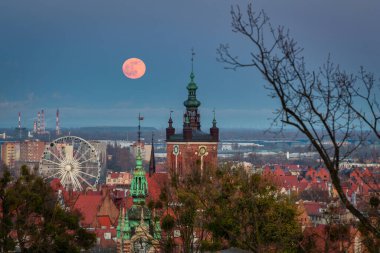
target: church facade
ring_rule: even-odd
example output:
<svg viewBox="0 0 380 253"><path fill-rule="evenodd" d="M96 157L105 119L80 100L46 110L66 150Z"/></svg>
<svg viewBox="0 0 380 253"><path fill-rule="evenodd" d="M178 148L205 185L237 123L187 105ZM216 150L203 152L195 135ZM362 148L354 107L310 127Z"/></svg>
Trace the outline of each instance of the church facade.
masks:
<svg viewBox="0 0 380 253"><path fill-rule="evenodd" d="M197 170L199 171L201 175L207 170L216 168L217 164L217 154L219 138L219 130L216 125L215 113L209 133L206 133L201 130L201 118L198 109L201 104L196 97L197 85L194 81L195 76L192 70L190 77L190 83L187 85L188 97L184 102L185 110L183 117L183 127L182 132L176 134L176 130L173 126L173 121L171 115L170 116L166 130L167 156L167 166L172 177L174 175L179 178L183 178Z"/></svg>
<svg viewBox="0 0 380 253"><path fill-rule="evenodd" d="M125 206L121 205L117 229L117 253L151 253L160 252L160 248L161 230L159 217L155 216L147 206L145 202L146 198L148 195L148 185L145 172L142 163L141 152L139 148L136 159L136 167L133 173L133 177L130 188L130 195L133 199L133 203L132 207L126 210Z"/></svg>

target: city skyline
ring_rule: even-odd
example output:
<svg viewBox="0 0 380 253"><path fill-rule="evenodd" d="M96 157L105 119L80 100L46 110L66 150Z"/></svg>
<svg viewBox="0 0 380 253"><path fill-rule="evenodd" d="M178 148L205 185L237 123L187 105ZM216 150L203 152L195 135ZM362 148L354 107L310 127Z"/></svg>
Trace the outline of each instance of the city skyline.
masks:
<svg viewBox="0 0 380 253"><path fill-rule="evenodd" d="M41 1L0 2L0 29L2 36L0 43L0 127L17 127L18 112L22 113L22 126L31 129L40 109L45 109L47 128L55 128L55 112L58 107L61 114L61 127L102 126L136 126L138 112L145 116L144 125L159 128L166 127L170 110L173 110L174 127L182 128L183 101L187 98L187 86L191 69L191 47L196 51L194 64L195 80L198 86L197 96L201 102L202 130L211 127L212 112L215 107L218 126L224 128L264 128L269 127L276 102L268 97L268 93L263 86L265 82L255 69L225 70L223 65L216 61L216 49L220 43L229 43L233 51L241 55L249 50L249 44L231 30L230 5L237 3L244 9L247 1L235 1L199 0L180 3L174 0L137 2L131 1L67 1L60 3ZM284 25L303 48L307 64L312 68L322 65L330 52L334 61L355 74L361 65L374 72L380 67L380 61L377 56L380 35L376 33L380 19L377 14L380 9L380 3L369 1L306 1L277 1L254 1L257 10L264 9L270 17L274 25ZM126 58L138 57L147 64L147 72L141 79L133 80L127 79L122 72L121 67Z"/></svg>

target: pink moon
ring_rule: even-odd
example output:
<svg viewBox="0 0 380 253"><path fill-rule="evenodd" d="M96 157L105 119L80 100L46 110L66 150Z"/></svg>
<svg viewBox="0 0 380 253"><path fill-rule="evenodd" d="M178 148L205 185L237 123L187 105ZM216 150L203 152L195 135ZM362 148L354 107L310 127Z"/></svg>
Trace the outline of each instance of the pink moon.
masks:
<svg viewBox="0 0 380 253"><path fill-rule="evenodd" d="M146 66L144 62L140 59L136 58L129 58L123 63L122 70L125 76L131 79L136 79L140 78L144 75L146 70Z"/></svg>

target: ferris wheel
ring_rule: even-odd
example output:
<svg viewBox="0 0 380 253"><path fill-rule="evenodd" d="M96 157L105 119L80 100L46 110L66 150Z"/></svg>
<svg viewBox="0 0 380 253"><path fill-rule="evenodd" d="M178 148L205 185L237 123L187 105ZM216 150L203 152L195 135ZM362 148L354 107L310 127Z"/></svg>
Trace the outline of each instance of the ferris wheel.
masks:
<svg viewBox="0 0 380 253"><path fill-rule="evenodd" d="M42 176L48 179L58 178L63 186L67 189L78 191L89 188L94 189L98 183L100 175L100 165L98 153L94 147L87 141L81 138L73 136L64 136L66 137L61 137L55 140L45 147L39 166L39 171Z"/></svg>

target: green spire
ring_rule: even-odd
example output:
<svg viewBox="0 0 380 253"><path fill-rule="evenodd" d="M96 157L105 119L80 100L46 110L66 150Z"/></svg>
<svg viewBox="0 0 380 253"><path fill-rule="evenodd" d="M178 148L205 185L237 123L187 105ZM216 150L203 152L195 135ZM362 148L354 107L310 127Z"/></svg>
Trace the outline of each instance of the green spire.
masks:
<svg viewBox="0 0 380 253"><path fill-rule="evenodd" d="M122 240L126 240L130 239L130 234L131 230L128 218L128 214L125 213L125 211L124 207L121 206L118 220L117 231L117 238L124 239Z"/></svg>
<svg viewBox="0 0 380 253"><path fill-rule="evenodd" d="M199 107L201 103L197 100L196 95L196 91L198 88L195 82L194 81L195 76L193 67L194 57L195 54L193 48L192 51L192 57L191 59L192 65L190 77L190 82L187 86L188 94L188 98L185 102L184 100L184 106L188 108L195 108Z"/></svg>
<svg viewBox="0 0 380 253"><path fill-rule="evenodd" d="M145 172L142 165L142 160L140 147L138 147L138 150L136 158L136 165L135 169L133 173L133 177L130 189L131 196L133 197L133 202L138 204L140 203L144 203L146 198L148 194L148 186L147 181L145 176Z"/></svg>

